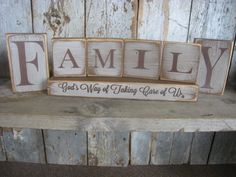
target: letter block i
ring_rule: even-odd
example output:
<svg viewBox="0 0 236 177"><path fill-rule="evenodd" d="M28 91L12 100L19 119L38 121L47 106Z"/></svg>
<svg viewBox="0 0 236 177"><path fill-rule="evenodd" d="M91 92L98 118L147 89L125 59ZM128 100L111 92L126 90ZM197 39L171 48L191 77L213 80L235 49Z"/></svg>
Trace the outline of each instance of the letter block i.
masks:
<svg viewBox="0 0 236 177"><path fill-rule="evenodd" d="M19 92L38 91L43 90L47 88L47 80L49 76L48 65L47 39L46 34L6 34L7 41L8 55L11 78L12 86L14 92Z"/></svg>
<svg viewBox="0 0 236 177"><path fill-rule="evenodd" d="M122 71L123 50L123 40L115 39L88 39L87 42L87 75L90 76L106 76L121 77Z"/></svg>
<svg viewBox="0 0 236 177"><path fill-rule="evenodd" d="M195 39L195 43L201 44L202 46L202 52L200 60L197 82L202 93L219 94L223 94L225 86L231 61L232 52L233 46L233 42L228 40L224 40L204 39Z"/></svg>
<svg viewBox="0 0 236 177"><path fill-rule="evenodd" d="M162 63L161 80L177 81L182 82L192 83L196 83L200 57L201 46L198 44L192 44L176 42L164 42L162 58Z"/></svg>
<svg viewBox="0 0 236 177"><path fill-rule="evenodd" d="M159 79L160 73L160 61L161 47L161 43L156 41L140 40L125 40L124 49L124 76L129 77L147 78L150 79Z"/></svg>
<svg viewBox="0 0 236 177"><path fill-rule="evenodd" d="M67 38L55 38L52 40L53 46L53 75L56 77L65 77L82 76L86 76L86 64L85 49L86 41L85 39Z"/></svg>

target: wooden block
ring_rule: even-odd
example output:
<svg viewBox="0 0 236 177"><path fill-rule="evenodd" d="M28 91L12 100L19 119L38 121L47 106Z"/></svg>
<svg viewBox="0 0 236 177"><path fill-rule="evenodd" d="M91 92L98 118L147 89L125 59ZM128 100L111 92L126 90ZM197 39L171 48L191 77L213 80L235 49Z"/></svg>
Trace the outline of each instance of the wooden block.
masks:
<svg viewBox="0 0 236 177"><path fill-rule="evenodd" d="M48 163L57 164L78 165L87 165L87 136L86 132L72 131L49 130L44 130L45 148L47 156L47 161Z"/></svg>
<svg viewBox="0 0 236 177"><path fill-rule="evenodd" d="M211 147L214 134L214 132L195 132L194 135L191 149L190 160L190 164L199 165L205 165L207 164L208 156L210 152Z"/></svg>
<svg viewBox="0 0 236 177"><path fill-rule="evenodd" d="M71 79L55 78L51 78L48 83L48 95L69 96L91 97L106 98L117 98L130 99L153 100L157 100L180 101L196 101L198 96L198 86L192 84L160 83L159 82L153 83L153 80L143 80L137 79L115 78L87 78Z"/></svg>
<svg viewBox="0 0 236 177"><path fill-rule="evenodd" d="M209 157L209 164L235 164L236 162L236 132L216 132Z"/></svg>
<svg viewBox="0 0 236 177"><path fill-rule="evenodd" d="M157 41L136 40L125 40L124 49L124 76L127 77L147 78L154 79L159 79L160 71L161 43Z"/></svg>
<svg viewBox="0 0 236 177"><path fill-rule="evenodd" d="M156 132L158 133L153 133L152 145L151 152L151 164L158 165L168 165L169 163L171 152L171 151L173 140L174 133L172 132Z"/></svg>
<svg viewBox="0 0 236 177"><path fill-rule="evenodd" d="M129 160L129 132L88 132L88 164L91 166L128 166Z"/></svg>
<svg viewBox="0 0 236 177"><path fill-rule="evenodd" d="M58 38L59 39L54 38L56 39L53 39L53 72L55 77L63 77L70 76L74 77L79 76L85 76L86 74L86 62L85 58L86 58L85 54L86 44L86 40L84 39L75 39L77 38L71 39L65 39L67 38L62 39Z"/></svg>
<svg viewBox="0 0 236 177"><path fill-rule="evenodd" d="M6 148L7 160L10 161L28 162L35 163L45 163L45 156L43 142L42 132L41 130L33 129L5 129L4 127L3 135L5 147Z"/></svg>
<svg viewBox="0 0 236 177"><path fill-rule="evenodd" d="M46 34L7 34L7 38L8 56L10 68L11 75L12 87L14 92L18 92L37 91L46 89L47 85L47 80L49 76L48 69L47 45Z"/></svg>
<svg viewBox="0 0 236 177"><path fill-rule="evenodd" d="M172 146L170 158L170 162L168 162L172 165L179 164L185 164L189 163L189 158L190 154L191 146L193 135L193 133L179 132L175 132L174 134Z"/></svg>
<svg viewBox="0 0 236 177"><path fill-rule="evenodd" d="M202 52L200 60L199 70L198 73L197 82L199 86L202 93L219 94L223 94L226 83L227 78L230 64L231 63L231 59L233 46L233 42L228 40L223 40L201 39L195 39L195 42L202 45Z"/></svg>
<svg viewBox="0 0 236 177"><path fill-rule="evenodd" d="M120 77L122 73L123 53L123 40L115 39L89 39L91 40L87 40L87 63L88 61L87 70L87 75L90 76L115 76Z"/></svg>
<svg viewBox="0 0 236 177"><path fill-rule="evenodd" d="M131 165L148 165L150 160L150 154L152 138L152 133L150 132L131 132Z"/></svg>
<svg viewBox="0 0 236 177"><path fill-rule="evenodd" d="M172 42L164 42L162 58L162 63L161 80L179 81L191 83L196 83L198 67L199 66L200 54L200 45L184 43Z"/></svg>

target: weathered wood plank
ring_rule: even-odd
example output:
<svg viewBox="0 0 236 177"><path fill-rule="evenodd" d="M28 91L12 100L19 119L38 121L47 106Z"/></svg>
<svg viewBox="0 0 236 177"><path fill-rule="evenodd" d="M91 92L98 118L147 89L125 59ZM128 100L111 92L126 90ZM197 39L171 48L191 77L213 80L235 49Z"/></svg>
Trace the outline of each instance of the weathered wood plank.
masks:
<svg viewBox="0 0 236 177"><path fill-rule="evenodd" d="M91 166L127 166L129 162L129 133L127 132L88 132L88 164Z"/></svg>
<svg viewBox="0 0 236 177"><path fill-rule="evenodd" d="M202 165L207 164L208 156L209 155L212 142L214 133L212 132L197 132L195 133L194 134L193 139L190 156L190 164L198 165Z"/></svg>
<svg viewBox="0 0 236 177"><path fill-rule="evenodd" d="M84 31L85 25L84 26L85 21L84 8L85 3L84 0L71 0L67 1L61 0L32 0L33 14L33 25L35 33L47 33L49 41L49 56L50 62L52 57L52 52L51 37L85 37Z"/></svg>
<svg viewBox="0 0 236 177"><path fill-rule="evenodd" d="M0 0L1 5L0 8L0 77L9 77L7 54L5 33L9 33L13 32L15 33L19 32L20 33L28 33L32 32L32 28L31 7L31 1L29 0L20 0L16 1L14 0L10 0L4 1L6 0Z"/></svg>
<svg viewBox="0 0 236 177"><path fill-rule="evenodd" d="M152 147L151 150L151 164L158 165L168 165L170 160L171 151L173 140L174 133L172 132L160 132L156 133L153 133Z"/></svg>
<svg viewBox="0 0 236 177"><path fill-rule="evenodd" d="M9 129L4 128L3 133L4 143L8 161L18 161L22 162L41 163L45 163L45 157L43 143L42 131L37 129L13 129L9 128Z"/></svg>
<svg viewBox="0 0 236 177"><path fill-rule="evenodd" d="M131 160L130 158L131 165L148 165L150 160L150 154L152 138L152 133L150 132L131 132L131 153Z"/></svg>
<svg viewBox="0 0 236 177"><path fill-rule="evenodd" d="M179 132L175 132L174 135L171 151L170 158L170 164L185 164L189 163L190 152L193 135L193 133Z"/></svg>
<svg viewBox="0 0 236 177"><path fill-rule="evenodd" d="M212 148L209 159L209 164L227 164L236 163L236 132L217 132L215 135L214 141L212 147Z"/></svg>
<svg viewBox="0 0 236 177"><path fill-rule="evenodd" d="M228 74L231 61L232 53L233 42L228 40L221 40L201 39L196 39L195 42L202 45L202 52L198 71L197 82L199 86L200 92L205 93L222 95L224 92L225 87Z"/></svg>
<svg viewBox="0 0 236 177"><path fill-rule="evenodd" d="M234 50L233 52L232 59L231 63L228 77L228 82L226 83L233 87L235 88L236 84L236 48L234 45Z"/></svg>
<svg viewBox="0 0 236 177"><path fill-rule="evenodd" d="M136 0L132 0L128 1L124 0L117 1L113 0L101 0L103 1L97 0L87 0L86 3L86 37L106 37L125 38L129 37L135 38L136 36L136 25L137 15L138 1Z"/></svg>
<svg viewBox="0 0 236 177"><path fill-rule="evenodd" d="M85 78L51 78L48 82L48 95L65 96L92 97L103 98L116 98L129 99L152 100L157 100L180 101L196 101L198 97L198 86L193 84L186 84L168 83L157 81L155 83L151 80L147 80L120 78L89 78Z"/></svg>
<svg viewBox="0 0 236 177"><path fill-rule="evenodd" d="M215 1L207 0L208 1L202 0L193 0L192 7L191 18L190 22L188 40L192 42L194 38L209 38L216 39L229 40L233 40L235 35L236 27L236 1L234 0L219 0Z"/></svg>
<svg viewBox="0 0 236 177"><path fill-rule="evenodd" d="M6 155L4 146L3 135L3 131L1 127L0 130L0 161L5 161L6 159Z"/></svg>
<svg viewBox="0 0 236 177"><path fill-rule="evenodd" d="M87 165L87 136L86 132L72 131L49 130L43 130L44 134L45 145L47 160L48 163L57 164L80 165Z"/></svg>
<svg viewBox="0 0 236 177"><path fill-rule="evenodd" d="M146 39L169 40L182 41L186 41L187 39L189 19L190 14L191 0L185 0L184 3L180 0L174 0L170 1L164 0L153 1L145 0L141 0L139 5L138 26L138 38Z"/></svg>
<svg viewBox="0 0 236 177"><path fill-rule="evenodd" d="M49 76L48 63L48 58L47 41L46 34L16 34L7 34L7 41L8 57L10 69L12 88L14 92L21 92L38 91L45 90L47 86L47 80Z"/></svg>

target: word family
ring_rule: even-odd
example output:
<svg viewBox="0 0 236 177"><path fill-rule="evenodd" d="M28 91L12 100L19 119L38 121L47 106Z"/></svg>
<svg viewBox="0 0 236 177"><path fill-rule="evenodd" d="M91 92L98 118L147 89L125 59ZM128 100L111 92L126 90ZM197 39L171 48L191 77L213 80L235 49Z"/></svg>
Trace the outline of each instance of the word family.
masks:
<svg viewBox="0 0 236 177"><path fill-rule="evenodd" d="M48 88L50 94L54 95L59 94L59 95L78 96L110 97L138 99L161 99L161 95L166 100L176 100L184 101L195 100L198 93L198 86L201 93L223 94L231 60L232 50L232 41L223 40L201 39L195 39L194 43L190 43L146 40L116 39L91 39L69 38L53 38L52 41L53 71L53 78L49 79L48 55L47 40L46 34L7 34L7 42L9 63L11 74L12 87L14 92L22 92L43 90ZM101 79L108 78L106 82ZM73 76L74 80L70 80Z"/></svg>

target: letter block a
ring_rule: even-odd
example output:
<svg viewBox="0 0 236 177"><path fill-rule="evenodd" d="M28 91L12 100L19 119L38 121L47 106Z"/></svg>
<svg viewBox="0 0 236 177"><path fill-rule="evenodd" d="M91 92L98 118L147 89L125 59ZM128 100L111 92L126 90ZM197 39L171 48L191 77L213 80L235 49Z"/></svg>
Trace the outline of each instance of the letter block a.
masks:
<svg viewBox="0 0 236 177"><path fill-rule="evenodd" d="M202 45L201 55L198 74L197 79L197 84L199 85L199 89L201 93L217 94L222 95L224 92L225 87L227 78L232 56L233 45L233 41L227 40L223 40L205 39L195 38L194 42Z"/></svg>
<svg viewBox="0 0 236 177"><path fill-rule="evenodd" d="M106 76L111 77L109 76L116 77L121 77L122 72L123 52L123 40L115 39L88 39L87 42L87 75L90 76Z"/></svg>
<svg viewBox="0 0 236 177"><path fill-rule="evenodd" d="M160 67L161 47L161 43L157 41L143 40L125 40L124 49L124 73L123 75L127 77L143 78L152 79L159 79L160 73Z"/></svg>
<svg viewBox="0 0 236 177"><path fill-rule="evenodd" d="M86 59L85 55L86 45L86 41L85 39L71 38L55 38L52 40L53 48L53 75L56 77L75 77L86 76Z"/></svg>
<svg viewBox="0 0 236 177"><path fill-rule="evenodd" d="M193 44L177 42L164 42L163 48L162 59L162 61L161 80L177 81L182 82L192 83L196 83L199 64L200 59L201 45L197 44Z"/></svg>
<svg viewBox="0 0 236 177"><path fill-rule="evenodd" d="M7 34L6 36L7 42L8 56L11 78L13 92L21 92L36 91L45 90L47 87L47 80L49 76L48 63L47 39L46 34L17 34Z"/></svg>

